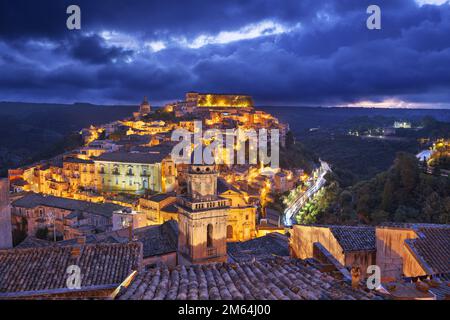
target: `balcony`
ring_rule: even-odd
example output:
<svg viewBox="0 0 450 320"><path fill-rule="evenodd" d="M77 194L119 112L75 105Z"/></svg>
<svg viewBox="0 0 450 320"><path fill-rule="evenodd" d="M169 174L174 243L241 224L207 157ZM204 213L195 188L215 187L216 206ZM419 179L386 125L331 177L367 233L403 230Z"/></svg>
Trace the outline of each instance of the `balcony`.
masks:
<svg viewBox="0 0 450 320"><path fill-rule="evenodd" d="M207 248L207 256L209 257L216 256L217 254L217 248L213 247L209 247L211 248Z"/></svg>

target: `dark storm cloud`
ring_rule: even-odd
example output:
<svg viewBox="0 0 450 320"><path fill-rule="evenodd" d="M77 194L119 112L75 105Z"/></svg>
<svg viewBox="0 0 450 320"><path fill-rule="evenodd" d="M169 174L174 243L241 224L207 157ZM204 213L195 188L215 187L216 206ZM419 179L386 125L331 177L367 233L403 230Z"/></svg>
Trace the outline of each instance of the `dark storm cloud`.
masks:
<svg viewBox="0 0 450 320"><path fill-rule="evenodd" d="M105 64L117 59L124 59L128 57L133 55L133 50L126 50L115 46L111 47L107 47L104 40L97 35L92 35L90 36L85 36L73 38L72 42L69 43L70 48L69 52L74 58L84 62L96 64Z"/></svg>
<svg viewBox="0 0 450 320"><path fill-rule="evenodd" d="M153 101L160 102L180 98L187 90L238 92L253 94L257 103L300 104L341 104L364 100L380 101L389 98L421 103L448 103L450 82L450 5L427 5L419 7L414 0L393 0L377 1L382 10L382 30L370 31L366 28L366 9L373 1L360 0L218 1L75 1L55 0L27 1L17 0L0 2L0 100L87 101L103 103L139 101L142 95L149 95ZM69 4L77 4L82 8L82 31L68 31L65 25L67 16L65 10ZM265 21L273 23L252 39L229 41L234 36L258 25ZM236 32L231 36L222 33L226 31ZM196 48L188 47L197 42Z"/></svg>

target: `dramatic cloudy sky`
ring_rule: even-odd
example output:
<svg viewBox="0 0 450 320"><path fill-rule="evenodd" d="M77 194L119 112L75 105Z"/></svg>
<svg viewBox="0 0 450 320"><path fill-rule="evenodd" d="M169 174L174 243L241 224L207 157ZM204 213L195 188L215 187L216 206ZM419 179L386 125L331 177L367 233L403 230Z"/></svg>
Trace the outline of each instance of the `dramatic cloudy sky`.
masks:
<svg viewBox="0 0 450 320"><path fill-rule="evenodd" d="M430 107L450 107L450 3L443 0L300 0L142 1L124 0L95 1L91 0L1 0L0 5L0 101L73 102L136 104L146 94L154 105L181 98L186 91L241 92L253 95L258 105L340 105ZM66 9L71 3L81 6L82 27L78 32L66 29ZM380 5L382 14L382 30L366 29L367 7L371 4Z"/></svg>

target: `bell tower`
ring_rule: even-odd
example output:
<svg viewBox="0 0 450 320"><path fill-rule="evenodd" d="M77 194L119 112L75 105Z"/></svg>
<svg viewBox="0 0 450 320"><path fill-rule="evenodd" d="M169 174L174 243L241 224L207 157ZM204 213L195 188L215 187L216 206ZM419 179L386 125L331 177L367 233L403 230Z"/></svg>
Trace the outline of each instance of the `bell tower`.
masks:
<svg viewBox="0 0 450 320"><path fill-rule="evenodd" d="M146 96L145 96L143 101L140 106L139 110L139 114L141 115L145 115L150 113L151 111L151 107Z"/></svg>
<svg viewBox="0 0 450 320"><path fill-rule="evenodd" d="M179 251L179 264L199 264L215 262L225 262L227 259L226 242L226 234L227 218L230 205L229 200L218 196L217 193L217 182L218 174L213 165L207 165L202 164L190 166L187 173L187 195L179 197L177 205L179 209Z"/></svg>

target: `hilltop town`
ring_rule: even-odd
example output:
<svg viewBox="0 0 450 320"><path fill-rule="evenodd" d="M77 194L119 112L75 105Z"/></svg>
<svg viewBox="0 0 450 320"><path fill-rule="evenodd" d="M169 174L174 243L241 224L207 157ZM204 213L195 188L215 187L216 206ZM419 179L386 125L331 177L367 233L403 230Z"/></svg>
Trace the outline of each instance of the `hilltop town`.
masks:
<svg viewBox="0 0 450 320"><path fill-rule="evenodd" d="M249 95L188 92L182 101L170 103L161 108L153 108L146 97L131 117L82 129L83 146L52 158L8 171L8 179L1 179L0 254L0 298L197 299L443 299L449 298L450 264L450 226L435 224L383 224L376 226L360 226L299 224L294 217L323 189L332 170L329 164L322 160L312 163L309 168L294 165L278 167L264 163L259 155L257 163L208 163L204 160L181 163L175 160L172 153L177 143L173 138L174 131L182 129L196 136L200 124L203 130L215 129L226 138L230 130L266 130L284 155L290 154L293 143L288 124L255 107ZM241 152L250 159L253 144L248 140L233 143L232 154ZM68 285L74 275L67 269L72 266L78 267L81 279L75 287ZM210 146L217 140L202 136L199 145ZM378 276L372 288L367 280L373 278L373 265L378 267ZM228 157L226 150L216 149L215 159ZM278 199L284 199L282 210L275 210ZM188 158L193 159L194 148Z"/></svg>

